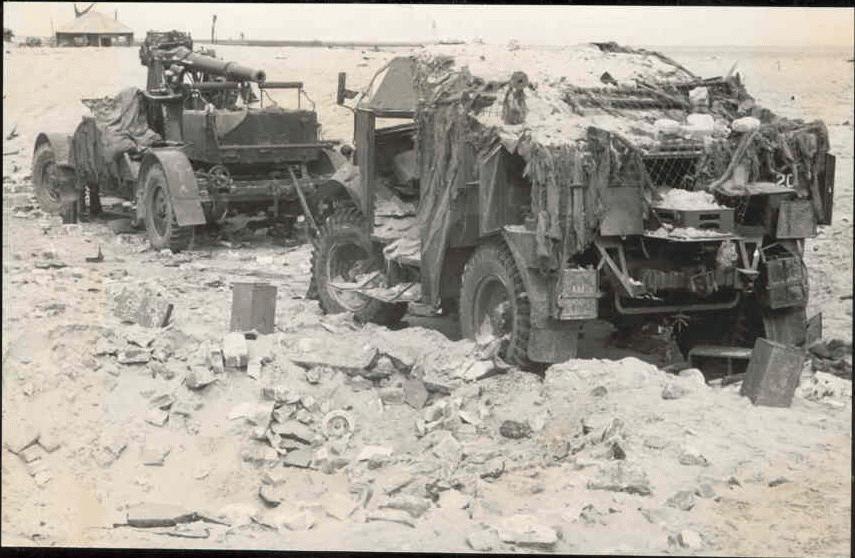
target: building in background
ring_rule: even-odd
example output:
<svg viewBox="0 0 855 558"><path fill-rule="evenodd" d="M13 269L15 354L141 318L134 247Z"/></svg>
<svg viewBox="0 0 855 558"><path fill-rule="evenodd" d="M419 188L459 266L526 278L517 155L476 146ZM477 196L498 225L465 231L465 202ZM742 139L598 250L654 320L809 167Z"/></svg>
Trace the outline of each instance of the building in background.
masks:
<svg viewBox="0 0 855 558"><path fill-rule="evenodd" d="M133 31L118 21L116 17L112 18L99 12L89 11L77 17L70 23L58 29L55 34L56 46L131 46L133 42Z"/></svg>

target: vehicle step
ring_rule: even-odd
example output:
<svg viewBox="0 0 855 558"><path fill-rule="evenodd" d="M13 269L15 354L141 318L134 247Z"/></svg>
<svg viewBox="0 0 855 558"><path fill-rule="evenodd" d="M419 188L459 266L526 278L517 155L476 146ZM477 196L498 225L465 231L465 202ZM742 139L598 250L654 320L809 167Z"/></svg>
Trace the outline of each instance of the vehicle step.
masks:
<svg viewBox="0 0 855 558"><path fill-rule="evenodd" d="M699 345L692 348L689 353L690 357L720 358L725 359L735 359L748 360L751 358L752 348L715 345Z"/></svg>

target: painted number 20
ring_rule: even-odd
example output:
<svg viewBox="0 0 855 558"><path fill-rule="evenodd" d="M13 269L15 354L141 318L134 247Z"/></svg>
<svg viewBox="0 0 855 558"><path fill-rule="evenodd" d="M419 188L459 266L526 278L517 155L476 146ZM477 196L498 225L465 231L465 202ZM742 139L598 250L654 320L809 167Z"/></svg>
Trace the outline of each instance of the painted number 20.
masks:
<svg viewBox="0 0 855 558"><path fill-rule="evenodd" d="M793 174L790 173L786 174L781 173L777 173L776 185L782 187L790 189L794 188L793 181Z"/></svg>

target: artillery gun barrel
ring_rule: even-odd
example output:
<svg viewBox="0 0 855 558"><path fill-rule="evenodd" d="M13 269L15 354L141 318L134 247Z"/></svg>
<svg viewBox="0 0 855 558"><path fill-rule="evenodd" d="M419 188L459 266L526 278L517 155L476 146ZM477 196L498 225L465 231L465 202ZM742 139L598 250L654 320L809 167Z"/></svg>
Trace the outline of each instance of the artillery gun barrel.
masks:
<svg viewBox="0 0 855 558"><path fill-rule="evenodd" d="M194 53L185 48L178 48L176 53L179 62L188 68L214 75L222 76L235 81L248 81L262 83L266 80L266 73L262 70L247 67L234 62L228 62L200 54Z"/></svg>

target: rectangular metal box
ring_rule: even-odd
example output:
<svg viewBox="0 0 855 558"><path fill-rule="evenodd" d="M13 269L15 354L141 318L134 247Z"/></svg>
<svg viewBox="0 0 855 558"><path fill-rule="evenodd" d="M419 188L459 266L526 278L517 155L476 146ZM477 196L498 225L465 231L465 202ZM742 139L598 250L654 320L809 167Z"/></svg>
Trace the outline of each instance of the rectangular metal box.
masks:
<svg viewBox="0 0 855 558"><path fill-rule="evenodd" d="M807 200L782 200L780 204L776 229L776 238L781 239L790 239L811 238L816 236L817 232L817 226L813 207L811 201Z"/></svg>
<svg viewBox="0 0 855 558"><path fill-rule="evenodd" d="M765 265L767 277L766 295L770 308L776 309L802 305L807 301L808 294L806 290L807 283L804 273L802 261L796 257L780 257L766 261Z"/></svg>
<svg viewBox="0 0 855 558"><path fill-rule="evenodd" d="M746 396L756 405L776 407L789 407L798 384L805 357L805 353L803 349L779 343L762 338L758 338L753 349L741 390L741 395Z"/></svg>
<svg viewBox="0 0 855 558"><path fill-rule="evenodd" d="M275 318L277 291L276 287L267 283L257 282L239 282L232 285L233 290L230 328L231 332L246 332L254 330L260 334L273 334Z"/></svg>

